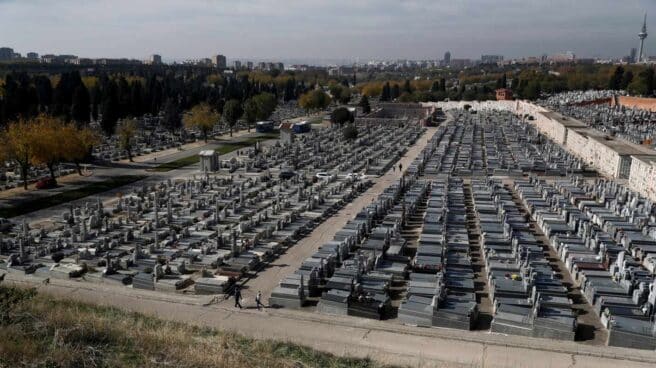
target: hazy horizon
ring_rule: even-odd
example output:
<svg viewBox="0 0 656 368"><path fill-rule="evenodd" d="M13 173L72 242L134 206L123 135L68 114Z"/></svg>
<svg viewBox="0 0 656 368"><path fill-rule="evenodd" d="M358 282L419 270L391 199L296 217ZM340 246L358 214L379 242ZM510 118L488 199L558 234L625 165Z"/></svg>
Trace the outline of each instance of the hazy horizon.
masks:
<svg viewBox="0 0 656 368"><path fill-rule="evenodd" d="M546 1L530 0L465 0L461 1L429 0L288 1L280 2L261 0L234 2L219 0L99 0L91 2L79 0L0 0L0 47L7 46L24 55L28 52L70 54L85 57L131 58L144 59L154 53L161 54L165 61L204 58L221 52L231 60L299 60L441 59L445 51L450 51L453 58L479 58L481 54L499 54L509 58L551 54L571 50L580 57L619 57L629 54L631 47L638 47L638 36L644 12L648 12L648 33L655 33L646 39L647 55L656 53L656 1L642 0L613 1L609 0Z"/></svg>

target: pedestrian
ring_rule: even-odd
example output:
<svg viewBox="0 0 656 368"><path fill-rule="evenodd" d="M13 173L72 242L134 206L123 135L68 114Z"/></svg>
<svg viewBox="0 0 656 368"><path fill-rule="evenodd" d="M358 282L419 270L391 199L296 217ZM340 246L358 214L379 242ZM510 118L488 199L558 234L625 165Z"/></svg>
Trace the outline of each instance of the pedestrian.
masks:
<svg viewBox="0 0 656 368"><path fill-rule="evenodd" d="M241 291L239 287L236 287L235 290L234 294L235 300L235 307L239 307L239 309L242 309L242 306L240 302L242 297L241 295Z"/></svg>
<svg viewBox="0 0 656 368"><path fill-rule="evenodd" d="M263 307L263 304L261 302L261 297L262 295L261 291L258 291L255 298L256 304L258 310L261 310L261 307Z"/></svg>
<svg viewBox="0 0 656 368"><path fill-rule="evenodd" d="M400 164L399 162L399 171L402 171L402 167L403 167L401 162Z"/></svg>

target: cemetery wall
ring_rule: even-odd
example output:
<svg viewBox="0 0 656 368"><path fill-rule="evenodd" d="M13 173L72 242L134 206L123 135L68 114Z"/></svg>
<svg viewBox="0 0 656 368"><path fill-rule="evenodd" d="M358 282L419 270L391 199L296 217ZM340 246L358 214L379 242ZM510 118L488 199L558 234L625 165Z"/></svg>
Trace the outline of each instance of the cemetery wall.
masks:
<svg viewBox="0 0 656 368"><path fill-rule="evenodd" d="M656 154L654 155L635 155L631 157L632 161L630 169L629 182L629 187L633 190L640 192L651 200L656 202Z"/></svg>
<svg viewBox="0 0 656 368"><path fill-rule="evenodd" d="M619 104L626 107L631 108L637 108L651 111L656 113L656 98L647 98L627 96L618 96Z"/></svg>

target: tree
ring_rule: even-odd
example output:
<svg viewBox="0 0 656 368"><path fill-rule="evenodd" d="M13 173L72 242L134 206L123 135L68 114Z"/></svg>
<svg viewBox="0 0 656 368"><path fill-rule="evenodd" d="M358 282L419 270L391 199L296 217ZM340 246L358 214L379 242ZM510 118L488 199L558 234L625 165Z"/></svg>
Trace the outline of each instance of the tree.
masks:
<svg viewBox="0 0 656 368"><path fill-rule="evenodd" d="M399 85L395 83L392 87L390 91L390 99L393 100L394 100L400 97L401 93Z"/></svg>
<svg viewBox="0 0 656 368"><path fill-rule="evenodd" d="M118 136L119 140L119 144L120 148L126 150L128 155L129 161L133 163L132 150L135 144L134 139L138 129L137 123L135 119L127 119L123 120L117 131Z"/></svg>
<svg viewBox="0 0 656 368"><path fill-rule="evenodd" d="M632 81L633 79L633 73L631 70L627 70L624 74L621 85L621 89L624 90L626 90Z"/></svg>
<svg viewBox="0 0 656 368"><path fill-rule="evenodd" d="M90 154L93 146L101 142L101 139L96 132L87 127L78 128L70 125L69 131L63 135L66 141L67 150L64 159L75 164L78 174L82 175L80 163L84 161Z"/></svg>
<svg viewBox="0 0 656 368"><path fill-rule="evenodd" d="M184 116L183 121L186 128L191 129L196 129L200 130L206 143L208 140L208 134L213 128L216 123L220 118L220 114L215 111L206 103L202 103L195 106Z"/></svg>
<svg viewBox="0 0 656 368"><path fill-rule="evenodd" d="M404 83L403 92L410 93L414 92L411 86L410 82L407 78Z"/></svg>
<svg viewBox="0 0 656 368"><path fill-rule="evenodd" d="M629 91L633 94L647 96L652 94L654 89L654 68L643 69L638 75L637 78L633 78L633 80L628 87Z"/></svg>
<svg viewBox="0 0 656 368"><path fill-rule="evenodd" d="M353 123L354 119L354 118L350 111L345 107L338 107L332 111L330 121L331 119L331 123L336 124L340 126L342 126L344 123L349 122Z"/></svg>
<svg viewBox="0 0 656 368"><path fill-rule="evenodd" d="M19 120L9 123L5 131L3 132L1 141L2 145L0 148L4 159L16 163L20 170L21 179L23 180L24 189L27 190L27 173L31 165L31 161L34 151L33 130L30 123L24 119Z"/></svg>
<svg viewBox="0 0 656 368"><path fill-rule="evenodd" d="M430 91L433 92L438 92L440 90L440 86L438 81L433 81L431 85L431 87Z"/></svg>
<svg viewBox="0 0 656 368"><path fill-rule="evenodd" d="M71 124L67 124L60 118L50 116L41 114L30 122L32 133L31 137L32 141L32 164L37 165L45 165L48 169L53 180L56 180L55 173L55 166L67 157L69 148L67 144L67 135L73 128Z"/></svg>
<svg viewBox="0 0 656 368"><path fill-rule="evenodd" d="M174 98L170 98L166 100L164 105L163 120L163 126L171 132L173 132L181 128L182 124L182 121L180 116L180 112L178 104Z"/></svg>
<svg viewBox="0 0 656 368"><path fill-rule="evenodd" d="M614 72L609 81L608 88L612 90L619 90L621 87L623 78L624 70L621 66L617 66Z"/></svg>
<svg viewBox="0 0 656 368"><path fill-rule="evenodd" d="M331 99L326 93L319 89L315 89L301 96L299 100L299 105L307 111L319 109L324 109L330 105Z"/></svg>
<svg viewBox="0 0 656 368"><path fill-rule="evenodd" d="M382 90L380 100L383 101L390 101L391 99L391 92L389 82L386 82L383 87Z"/></svg>
<svg viewBox="0 0 656 368"><path fill-rule="evenodd" d="M369 114L371 111L371 109L367 95L362 95L359 105L362 109L364 114Z"/></svg>
<svg viewBox="0 0 656 368"><path fill-rule="evenodd" d="M246 120L248 131L250 132L251 125L255 123L258 119L258 105L254 98L250 98L244 102L243 111L244 109L244 119Z"/></svg>
<svg viewBox="0 0 656 368"><path fill-rule="evenodd" d="M91 112L90 106L91 104L89 92L84 84L81 84L76 87L72 97L71 112L71 118L79 125L89 124Z"/></svg>
<svg viewBox="0 0 656 368"><path fill-rule="evenodd" d="M243 110L240 101L236 99L232 99L227 101L223 108L223 118L228 124L230 128L230 135L232 138L233 130L234 126L235 126L239 119L243 114Z"/></svg>
<svg viewBox="0 0 656 368"><path fill-rule="evenodd" d="M278 100L274 95L270 93L265 92L252 97L257 105L257 119L261 121L269 119L275 110L277 106Z"/></svg>
<svg viewBox="0 0 656 368"><path fill-rule="evenodd" d="M104 93L104 98L101 110L101 128L106 135L110 136L114 133L119 117L119 107L117 87L114 81L109 81L106 87L106 91Z"/></svg>
<svg viewBox="0 0 656 368"><path fill-rule="evenodd" d="M440 81L440 89L442 92L446 92L446 80L443 78L441 78Z"/></svg>

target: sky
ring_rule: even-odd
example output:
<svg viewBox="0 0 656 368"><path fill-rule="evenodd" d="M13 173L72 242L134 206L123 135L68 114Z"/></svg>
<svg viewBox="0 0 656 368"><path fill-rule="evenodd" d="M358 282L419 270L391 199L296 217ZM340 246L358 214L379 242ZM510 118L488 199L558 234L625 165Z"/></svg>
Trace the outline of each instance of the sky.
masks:
<svg viewBox="0 0 656 368"><path fill-rule="evenodd" d="M0 0L0 47L7 46L23 54L32 50L39 53L72 54L82 57L125 57L143 59L154 53L161 54L165 61L209 57L220 53L232 60L340 59L366 61L372 59L441 59L445 51L450 51L453 58L480 58L480 54L501 54L507 58L552 54L570 50L580 57L619 57L628 54L631 47L638 47L638 37L644 13L648 12L648 30L654 33L646 39L647 54L656 55L656 0L277 0Z"/></svg>

